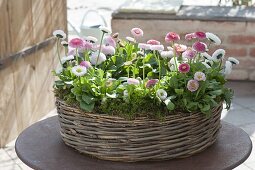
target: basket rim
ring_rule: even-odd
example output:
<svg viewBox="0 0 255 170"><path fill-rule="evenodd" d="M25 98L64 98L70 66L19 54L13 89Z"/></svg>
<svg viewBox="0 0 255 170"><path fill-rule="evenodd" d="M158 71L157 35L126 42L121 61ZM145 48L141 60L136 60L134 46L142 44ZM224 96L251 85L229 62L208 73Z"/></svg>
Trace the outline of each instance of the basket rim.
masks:
<svg viewBox="0 0 255 170"><path fill-rule="evenodd" d="M115 115L111 115L103 113L102 114L98 114L91 112L87 112L83 110L78 107L75 107L68 104L63 100L58 98L56 98L56 104L57 106L60 105L64 106L69 109L71 109L75 112L70 112L68 113L74 114L87 115L85 116L92 117L96 117L108 119L114 119L117 121L134 122L147 120L145 121L160 121L159 119L151 118L144 116L137 117L134 119L129 120L123 117L122 117ZM201 112L197 111L198 112L173 112L173 114L167 115L165 116L164 120L171 120L173 115L181 119L191 116L198 116L205 115ZM212 110L212 114L216 111L221 107L223 107L223 102L219 102L217 106L211 109ZM162 122L164 122L163 120Z"/></svg>

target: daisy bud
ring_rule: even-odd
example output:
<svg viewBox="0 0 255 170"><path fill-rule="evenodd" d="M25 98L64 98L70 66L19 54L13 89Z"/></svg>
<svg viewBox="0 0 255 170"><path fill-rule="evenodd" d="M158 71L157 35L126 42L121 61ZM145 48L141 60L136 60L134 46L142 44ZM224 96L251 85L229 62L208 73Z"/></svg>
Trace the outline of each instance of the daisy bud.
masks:
<svg viewBox="0 0 255 170"><path fill-rule="evenodd" d="M119 37L119 33L115 33L111 36L114 38L118 38Z"/></svg>
<svg viewBox="0 0 255 170"><path fill-rule="evenodd" d="M225 55L225 50L223 49L217 49L212 55L212 60L214 61L218 61L223 59Z"/></svg>
<svg viewBox="0 0 255 170"><path fill-rule="evenodd" d="M147 43L147 44L154 45L160 45L160 42L156 40L150 39L152 40L148 40Z"/></svg>
<svg viewBox="0 0 255 170"><path fill-rule="evenodd" d="M61 45L64 45L62 46L67 47L68 46L68 42L66 41L61 41Z"/></svg>
<svg viewBox="0 0 255 170"><path fill-rule="evenodd" d="M233 57L229 57L228 60L228 62L229 60L232 64L237 65L239 64L239 60L237 60L237 59Z"/></svg>
<svg viewBox="0 0 255 170"><path fill-rule="evenodd" d="M92 36L88 36L84 38L85 40L91 42L92 43L96 43L98 41L97 38L96 38Z"/></svg>
<svg viewBox="0 0 255 170"><path fill-rule="evenodd" d="M196 38L197 38L201 40L205 39L206 38L206 34L203 32L195 32L194 34Z"/></svg>
<svg viewBox="0 0 255 170"><path fill-rule="evenodd" d="M212 33L208 32L204 33L206 34L206 38L212 42L216 45L220 45L221 43L221 41L219 37Z"/></svg>
<svg viewBox="0 0 255 170"><path fill-rule="evenodd" d="M100 26L99 28L102 32L107 34L111 34L111 30L108 28L104 26Z"/></svg>
<svg viewBox="0 0 255 170"><path fill-rule="evenodd" d="M225 63L224 70L224 75L228 75L231 74L232 70L232 63L230 61L226 61Z"/></svg>
<svg viewBox="0 0 255 170"><path fill-rule="evenodd" d="M62 30L56 30L53 32L53 36L54 36L63 40L64 39L66 38L66 35L64 31Z"/></svg>
<svg viewBox="0 0 255 170"><path fill-rule="evenodd" d="M140 37L144 36L143 35L143 30L139 28L133 28L132 30L131 28L131 33L135 38Z"/></svg>
<svg viewBox="0 0 255 170"><path fill-rule="evenodd" d="M130 37L126 37L126 41L127 40L130 42L135 43L136 41L134 38Z"/></svg>
<svg viewBox="0 0 255 170"><path fill-rule="evenodd" d="M82 39L80 38L74 38L69 41L69 46L73 48L78 48L82 47L83 43L84 43Z"/></svg>
<svg viewBox="0 0 255 170"><path fill-rule="evenodd" d="M168 35L165 36L165 41L168 43L175 41L180 40L180 36L176 33L174 32L170 32L166 34Z"/></svg>

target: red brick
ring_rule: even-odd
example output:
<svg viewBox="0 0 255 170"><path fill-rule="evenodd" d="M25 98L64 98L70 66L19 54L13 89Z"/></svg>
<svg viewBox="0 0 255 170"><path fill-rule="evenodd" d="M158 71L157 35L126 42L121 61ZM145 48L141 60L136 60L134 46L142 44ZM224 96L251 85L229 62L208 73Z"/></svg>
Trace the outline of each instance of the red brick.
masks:
<svg viewBox="0 0 255 170"><path fill-rule="evenodd" d="M244 46L243 48L227 48L225 49L226 53L226 56L233 57L242 57L247 56L247 50Z"/></svg>
<svg viewBox="0 0 255 170"><path fill-rule="evenodd" d="M228 42L235 44L255 44L255 36L247 35L233 35L228 37Z"/></svg>
<svg viewBox="0 0 255 170"><path fill-rule="evenodd" d="M254 57L255 57L255 48L250 48L249 51L249 56Z"/></svg>

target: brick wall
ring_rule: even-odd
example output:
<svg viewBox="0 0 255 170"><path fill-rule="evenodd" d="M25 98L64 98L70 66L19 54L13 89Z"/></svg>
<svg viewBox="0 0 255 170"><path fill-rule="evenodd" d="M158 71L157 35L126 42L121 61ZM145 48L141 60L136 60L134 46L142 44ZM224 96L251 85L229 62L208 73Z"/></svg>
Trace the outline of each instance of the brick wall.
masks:
<svg viewBox="0 0 255 170"><path fill-rule="evenodd" d="M184 39L184 34L197 31L203 31L210 32L214 33L220 37L222 41L222 45L218 46L220 48L224 48L226 51L226 57L235 57L240 60L240 65L236 66L233 70L232 74L228 76L228 79L237 80L255 80L255 22L231 21L210 21L188 20L163 20L151 19L147 20L141 19L124 19L112 18L112 28L113 32L119 32L122 37L130 36L130 29L134 27L141 27L144 31L144 37L140 39L141 42L152 38L160 41L164 43L164 37L167 32L172 31L176 32L180 34L182 39ZM209 54L213 53L216 48L210 48Z"/></svg>

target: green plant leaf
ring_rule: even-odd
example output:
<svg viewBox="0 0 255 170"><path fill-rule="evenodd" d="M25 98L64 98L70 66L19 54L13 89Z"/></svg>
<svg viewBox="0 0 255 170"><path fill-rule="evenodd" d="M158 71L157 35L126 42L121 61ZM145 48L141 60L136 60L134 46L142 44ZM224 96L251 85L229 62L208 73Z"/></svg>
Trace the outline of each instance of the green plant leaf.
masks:
<svg viewBox="0 0 255 170"><path fill-rule="evenodd" d="M110 94L106 93L106 96L110 98L116 98L117 96L117 94L116 93Z"/></svg>
<svg viewBox="0 0 255 170"><path fill-rule="evenodd" d="M94 108L95 102L90 103L92 104L88 104L85 102L80 102L80 105L81 109L85 110L86 111L91 112Z"/></svg>
<svg viewBox="0 0 255 170"><path fill-rule="evenodd" d="M168 110L172 111L173 109L174 111L175 105L170 101L172 100L168 99L163 102L166 104Z"/></svg>
<svg viewBox="0 0 255 170"><path fill-rule="evenodd" d="M184 91L184 89L175 89L175 93L179 95L182 95Z"/></svg>
<svg viewBox="0 0 255 170"><path fill-rule="evenodd" d="M82 96L82 100L88 104L90 104L95 101L95 98L92 96L87 94L83 94Z"/></svg>

